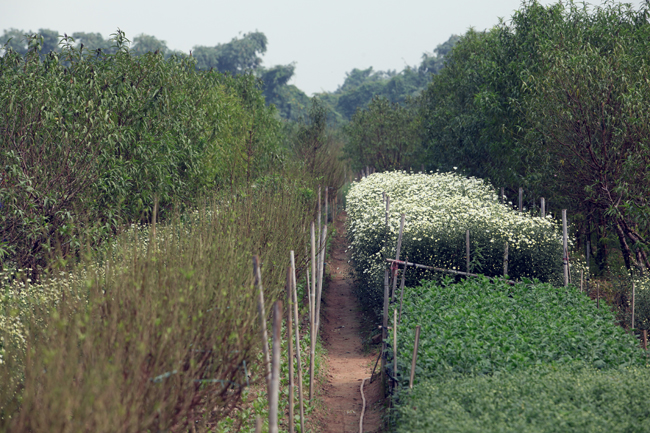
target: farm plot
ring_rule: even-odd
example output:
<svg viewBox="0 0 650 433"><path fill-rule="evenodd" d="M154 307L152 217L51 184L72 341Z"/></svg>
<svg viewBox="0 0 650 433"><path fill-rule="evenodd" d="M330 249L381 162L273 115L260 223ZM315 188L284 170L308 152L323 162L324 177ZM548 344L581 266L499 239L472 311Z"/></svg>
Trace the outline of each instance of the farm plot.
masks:
<svg viewBox="0 0 650 433"><path fill-rule="evenodd" d="M597 369L617 368L644 364L644 357L635 339L615 324L613 314L606 308L597 309L594 302L574 288L556 288L548 284L523 283L512 286L500 281L492 282L486 278L473 278L454 284L449 280L442 284L425 282L418 287L406 289L404 310L398 333L398 372L403 372L403 377L408 378L414 342L414 328L420 324L421 334L416 371L417 381L427 378L441 379L472 375L482 375L513 371L540 365L557 365L582 363Z"/></svg>
<svg viewBox="0 0 650 433"><path fill-rule="evenodd" d="M524 282L512 286L502 281L491 281L487 278L472 278L455 284L449 278L441 284L426 282L417 287L407 289L402 320L398 327L398 368L390 376L397 376L401 386L397 394L397 432L542 432L581 431L636 432L647 431L650 415L645 393L650 382L650 372L645 355L634 338L615 324L613 314L607 309L597 309L594 302L574 288L556 288L549 284ZM415 385L410 393L407 388L414 342L414 327L421 326Z"/></svg>
<svg viewBox="0 0 650 433"><path fill-rule="evenodd" d="M536 278L542 281L560 282L562 271L562 237L558 226L552 218L531 217L500 203L492 186L480 179L468 178L452 173L415 174L397 171L370 175L354 185L347 196L348 231L352 258L364 302L376 310L381 307L385 258L394 258L402 212L405 216L401 257L408 257L409 261L437 267L464 271L466 267L465 241L466 231L470 231L470 272L494 276L503 275L505 243L509 248L508 273L513 278ZM389 197L388 213L384 193Z"/></svg>

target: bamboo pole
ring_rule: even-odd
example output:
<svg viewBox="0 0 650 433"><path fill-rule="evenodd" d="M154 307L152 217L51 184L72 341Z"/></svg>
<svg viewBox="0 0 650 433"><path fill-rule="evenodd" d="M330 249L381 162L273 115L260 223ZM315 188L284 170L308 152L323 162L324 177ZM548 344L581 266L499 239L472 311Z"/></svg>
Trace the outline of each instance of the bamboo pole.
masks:
<svg viewBox="0 0 650 433"><path fill-rule="evenodd" d="M280 368L281 340L282 310L282 301L276 301L274 305L273 318L273 350L271 383L269 395L269 433L278 433L278 414L279 392Z"/></svg>
<svg viewBox="0 0 650 433"><path fill-rule="evenodd" d="M389 270L385 268L384 285L384 296L383 309L382 332L382 341L381 364L381 368L382 386L386 385L385 384L385 378L386 356L385 358L388 319L389 288Z"/></svg>
<svg viewBox="0 0 650 433"><path fill-rule="evenodd" d="M408 256L407 255L404 265L400 286L400 309L399 314L398 323L401 323L401 318L403 305L403 301L405 282L405 275L407 267L408 260Z"/></svg>
<svg viewBox="0 0 650 433"><path fill-rule="evenodd" d="M633 280L632 282L632 332L634 332L634 307L636 291L636 287Z"/></svg>
<svg viewBox="0 0 650 433"><path fill-rule="evenodd" d="M292 306L293 288L292 280L293 268L290 266L287 270L286 286L287 304L287 341L288 355L287 359L288 363L288 374L289 384L288 395L289 411L288 415L289 433L294 433L294 385L293 342Z"/></svg>
<svg viewBox="0 0 650 433"><path fill-rule="evenodd" d="M417 326L416 327L416 332L412 359L411 370L410 375L409 388L412 389L414 384L415 371L419 341L420 333L420 325L419 325Z"/></svg>
<svg viewBox="0 0 650 433"><path fill-rule="evenodd" d="M505 242L504 251L503 270L503 275L505 278L508 274L508 263L509 259L508 242Z"/></svg>
<svg viewBox="0 0 650 433"><path fill-rule="evenodd" d="M261 272L259 264L259 256L253 256L254 282L256 288L258 292L258 311L260 318L263 344L262 346L267 375L266 373L267 390L270 391L271 371L270 357L268 343L268 335L266 325L266 320L264 294L261 277Z"/></svg>
<svg viewBox="0 0 650 433"><path fill-rule="evenodd" d="M329 187L325 187L325 203L324 201L325 207L325 223L326 225L329 223L328 206L328 199L329 199L328 195Z"/></svg>
<svg viewBox="0 0 650 433"><path fill-rule="evenodd" d="M647 350L648 348L648 331L644 329L642 333L642 345L644 350Z"/></svg>
<svg viewBox="0 0 650 433"><path fill-rule="evenodd" d="M321 240L320 236L322 224L321 218L322 214L321 199L321 187L319 184L318 195L318 209L316 233L318 237L317 240L317 251L320 251L321 247Z"/></svg>
<svg viewBox="0 0 650 433"><path fill-rule="evenodd" d="M544 218L546 217L546 211L545 198L542 197L540 200L540 207L541 217Z"/></svg>
<svg viewBox="0 0 650 433"><path fill-rule="evenodd" d="M466 232L466 271L469 275L470 271L470 232L468 229Z"/></svg>
<svg viewBox="0 0 650 433"><path fill-rule="evenodd" d="M403 212L401 215L400 225L396 250L396 256L395 261L399 261L401 250L403 234L404 225L405 221L405 215ZM395 270L395 274L392 277L392 296L391 298L394 303L397 283L397 270Z"/></svg>
<svg viewBox="0 0 650 433"><path fill-rule="evenodd" d="M518 202L519 212L523 212L523 189L524 188L520 187L519 188Z"/></svg>
<svg viewBox="0 0 650 433"><path fill-rule="evenodd" d="M583 284L584 276L584 272L581 268L580 273L580 291L582 294L583 290Z"/></svg>
<svg viewBox="0 0 650 433"><path fill-rule="evenodd" d="M504 204L504 194L505 196L504 192L504 188L502 186L500 189L500 203L503 204Z"/></svg>
<svg viewBox="0 0 650 433"><path fill-rule="evenodd" d="M397 310L396 308L394 309L393 326L393 377L397 379L397 328L398 324L397 315Z"/></svg>
<svg viewBox="0 0 650 433"><path fill-rule="evenodd" d="M316 326L315 329L315 338L317 338L319 330L320 322L320 315L322 295L323 281L324 267L325 251L326 253L325 243L323 243L320 253L319 266L319 270L316 300L315 319ZM323 238L326 240L328 228L326 224L323 228Z"/></svg>
<svg viewBox="0 0 650 433"><path fill-rule="evenodd" d="M310 402L313 398L313 390L315 361L315 307L316 285L317 276L316 265L316 246L314 221L311 222L311 252L312 274L312 287L310 291L311 317L310 315L310 358L309 381L309 396Z"/></svg>
<svg viewBox="0 0 650 433"><path fill-rule="evenodd" d="M304 423L304 404L303 389L302 370L300 346L299 319L298 308L297 286L295 257L293 249L290 253L292 275L293 309L295 326L296 362L297 362L298 382L300 413L300 431L301 433L305 432Z"/></svg>
<svg viewBox="0 0 650 433"><path fill-rule="evenodd" d="M563 241L563 260L564 282L565 287L569 285L568 259L568 239L567 216L567 210L562 208L562 219Z"/></svg>

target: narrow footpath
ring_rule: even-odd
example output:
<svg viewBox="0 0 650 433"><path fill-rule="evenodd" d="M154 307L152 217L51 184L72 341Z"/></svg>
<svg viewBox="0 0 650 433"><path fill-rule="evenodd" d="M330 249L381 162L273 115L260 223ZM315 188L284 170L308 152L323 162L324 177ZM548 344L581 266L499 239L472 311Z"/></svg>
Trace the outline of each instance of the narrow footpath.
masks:
<svg viewBox="0 0 650 433"><path fill-rule="evenodd" d="M327 350L326 369L326 381L323 392L324 407L321 419L322 431L328 433L338 433L359 432L359 422L362 409L362 401L360 387L364 378L370 378L377 353L364 353L361 332L361 314L357 298L353 291L353 282L346 252L347 243L345 232L345 213L341 212L335 221L336 235L333 241L328 267L331 278L323 295L323 341ZM366 404L363 426L363 432L379 432L382 426L381 413L383 402L379 378L376 377L371 385L367 379L364 385Z"/></svg>

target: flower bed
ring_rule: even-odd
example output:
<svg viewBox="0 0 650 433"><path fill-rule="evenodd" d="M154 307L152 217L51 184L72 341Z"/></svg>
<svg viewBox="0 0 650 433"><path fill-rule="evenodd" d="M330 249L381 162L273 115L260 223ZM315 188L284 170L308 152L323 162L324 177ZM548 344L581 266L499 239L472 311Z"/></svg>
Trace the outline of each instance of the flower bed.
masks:
<svg viewBox="0 0 650 433"><path fill-rule="evenodd" d="M401 213L406 214L401 257L408 256L409 261L437 267L466 271L465 243L466 231L470 230L471 272L494 276L503 275L504 249L507 241L509 253L508 274L514 279L527 278L560 282L562 273L562 241L560 228L552 218L531 217L500 203L493 187L481 179L463 177L454 173L412 174L397 171L373 174L353 185L347 196L348 234L353 262L362 290L362 298L373 308L380 307L383 294L383 272L386 257L394 259ZM385 224L385 209L383 191L390 197L390 210L388 228Z"/></svg>

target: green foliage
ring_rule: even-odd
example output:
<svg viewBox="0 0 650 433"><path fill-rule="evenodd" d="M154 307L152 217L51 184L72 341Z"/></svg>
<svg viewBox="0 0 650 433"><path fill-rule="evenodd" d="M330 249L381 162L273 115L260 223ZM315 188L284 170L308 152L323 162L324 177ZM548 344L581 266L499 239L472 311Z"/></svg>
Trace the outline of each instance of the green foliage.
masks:
<svg viewBox="0 0 650 433"><path fill-rule="evenodd" d="M230 43L220 44L213 47L203 46L196 46L193 48L192 55L196 60L196 67L203 70L215 69L221 72L227 72L233 74L239 74L250 72L260 66L262 62L260 55L265 54L267 47L267 37L261 32L253 32L244 34L241 38L233 38Z"/></svg>
<svg viewBox="0 0 650 433"><path fill-rule="evenodd" d="M636 339L617 326L613 314L607 308L597 309L593 301L573 287L566 289L540 283L520 283L514 286L501 281L493 282L486 278L472 278L453 285L449 279L443 283L423 282L420 286L406 289L398 348L398 371L402 378L409 378L411 354L413 350L415 325L421 325L421 336L416 374L418 383L424 379L495 374L499 372L510 372L540 365L554 365L580 363L601 369L645 364L644 357Z"/></svg>
<svg viewBox="0 0 650 433"><path fill-rule="evenodd" d="M250 76L230 77L214 72L198 72L192 59L175 57L165 60L161 54L148 53L135 57L128 50L128 39L119 31L112 39L115 54L82 51L71 38L65 38L61 57L51 52L42 62L36 47L24 56L10 50L0 60L0 170L1 236L5 258L19 267L39 268L53 249L66 253L77 251L82 241L76 235L81 231L94 242L127 222L147 218L157 198L163 211L174 203L191 204L209 189L249 182L281 163L282 157L277 136L279 125L271 109L266 108L256 80Z"/></svg>
<svg viewBox="0 0 650 433"><path fill-rule="evenodd" d="M344 126L344 130L349 139L344 149L346 155L354 170L359 170L369 165L380 171L409 169L419 159L421 150L419 136L419 118L413 102L409 99L405 104L393 103L382 97L374 97L365 110L358 110L352 117L351 122Z"/></svg>
<svg viewBox="0 0 650 433"><path fill-rule="evenodd" d="M420 65L415 67L407 66L402 72L390 71L375 71L372 67L365 69L354 69L346 74L345 82L334 92L319 95L329 107L340 115L339 122L350 120L355 113L366 108L374 98L383 97L394 103L404 103L411 97L417 96L428 84L433 74L437 73L444 67L446 55L458 40L458 36L452 35L449 40L435 48L435 55L428 53L424 54Z"/></svg>
<svg viewBox="0 0 650 433"><path fill-rule="evenodd" d="M488 179L497 185L526 188L534 196L544 196L557 205L571 210L589 237L596 226L600 262L605 264L607 250L604 241L611 232L617 239L628 269L650 269L648 240L650 213L646 200L648 180L647 107L650 96L646 84L649 76L646 43L650 29L647 6L634 10L631 5L608 2L601 6L589 7L571 3L560 3L544 6L536 1L526 1L511 19L486 32L468 31L446 57L447 65L432 81L422 96L422 120L427 168L446 170L456 165L463 173Z"/></svg>
<svg viewBox="0 0 650 433"><path fill-rule="evenodd" d="M128 431L195 430L208 432L231 412L247 384L263 384L265 371L259 360L259 320L250 255L260 255L267 316L274 300L284 299L289 250L305 251L307 238L303 234L314 205L293 192L302 186L285 177L277 190L266 188L235 190L216 196L210 205L199 207L198 211L175 215L165 224L132 228L87 257L69 273L52 272L35 284L16 274L0 282L0 398L0 431L65 432L83 431L114 432L117 425Z"/></svg>
<svg viewBox="0 0 650 433"><path fill-rule="evenodd" d="M419 432L492 433L515 432L535 433L558 432L602 433L646 432L650 416L647 406L647 390L650 385L650 375L647 368L632 368L613 371L600 371L591 369L547 368L521 371L510 375L487 376L443 382L427 381L415 387L412 393L398 410L400 420L397 432Z"/></svg>

